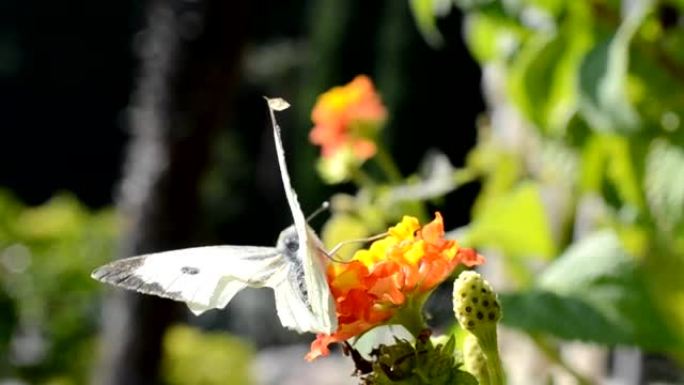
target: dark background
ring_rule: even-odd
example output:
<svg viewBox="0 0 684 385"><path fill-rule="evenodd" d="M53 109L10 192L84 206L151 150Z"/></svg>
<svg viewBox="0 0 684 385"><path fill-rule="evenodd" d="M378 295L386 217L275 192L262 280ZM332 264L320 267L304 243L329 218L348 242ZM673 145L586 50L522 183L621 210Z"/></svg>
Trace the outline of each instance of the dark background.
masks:
<svg viewBox="0 0 684 385"><path fill-rule="evenodd" d="M439 22L446 44L439 49L430 48L417 31L406 1L350 1L339 4L323 1L253 1L248 4L243 36L244 57L266 51L273 46L295 47L294 58L283 58L284 68L277 68L277 60L266 75L250 70L248 57L243 62L238 88L233 92L234 102L225 129L242 148L238 150L245 161L243 168L253 168L259 161L276 170L270 154L261 155L265 139L264 108L259 96L266 92L295 98L296 113L282 126L297 125L298 138L289 138L288 150L293 151L309 145L301 142L310 126L307 115L315 95L334 85L346 83L361 72L373 77L391 112L385 137L404 174L413 172L427 148L436 147L447 153L457 165L474 141L474 119L483 108L480 96L478 69L464 49L460 34L460 16L456 10ZM111 204L121 175L123 151L128 136L126 110L138 71L135 53L136 35L144 25L144 3L133 1L99 1L32 2L7 0L0 5L0 114L3 124L2 146L0 150L0 186L8 187L27 203L39 204L61 189L72 191L88 206L97 207ZM296 186L305 186L301 199L319 201L334 190L322 188L317 177L311 173L294 171L295 175L305 175L308 180L295 179ZM474 192L466 188L447 200L447 211L454 211L450 220L466 223L469 204L461 202L472 198ZM248 198L269 192L254 193L267 188L250 171L235 177ZM246 211L261 199L247 199L241 207ZM315 150L307 148L308 157L315 156Z"/></svg>

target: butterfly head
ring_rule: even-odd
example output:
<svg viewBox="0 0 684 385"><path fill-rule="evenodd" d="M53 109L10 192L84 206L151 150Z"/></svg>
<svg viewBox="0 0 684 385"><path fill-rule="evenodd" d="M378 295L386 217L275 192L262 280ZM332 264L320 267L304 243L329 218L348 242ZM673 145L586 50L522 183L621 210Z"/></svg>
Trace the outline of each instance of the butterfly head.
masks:
<svg viewBox="0 0 684 385"><path fill-rule="evenodd" d="M282 251L287 254L296 255L299 248L299 238L297 234L296 229L294 225L292 225L283 230L280 234L277 241L276 246L277 249Z"/></svg>

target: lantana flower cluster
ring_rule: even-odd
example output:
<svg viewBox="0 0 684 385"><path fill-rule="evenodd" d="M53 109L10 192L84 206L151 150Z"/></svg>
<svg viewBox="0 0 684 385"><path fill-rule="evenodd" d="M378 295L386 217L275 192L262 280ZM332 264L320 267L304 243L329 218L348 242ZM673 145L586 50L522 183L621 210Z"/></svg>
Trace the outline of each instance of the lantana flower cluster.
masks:
<svg viewBox="0 0 684 385"><path fill-rule="evenodd" d="M500 306L491 286L477 283L481 277L473 271L462 272L463 279L456 279L454 303L457 319L472 338L463 355L459 355L455 336L434 338L423 317L423 306L433 290L454 273L458 266L472 267L484 263L484 258L471 249L462 247L454 240L446 239L441 213L435 213L434 220L422 226L417 218L408 215L380 236L368 238L377 239L366 248L356 251L351 258L340 261L338 256L332 257L326 268L327 281L336 307L337 329L329 334L318 334L305 358L310 361L329 354L329 345L336 343L344 343L344 353L351 356L362 384L369 385L407 384L424 385L488 384L501 385L505 383L496 341L496 327L501 315ZM409 183L377 137L387 118L387 111L371 80L361 74L346 85L335 87L319 96L311 115L314 126L308 138L322 150L316 167L324 181L332 184L351 181L360 189L356 196L346 196L332 205L333 218L329 223L324 239L328 245L346 239L332 250L357 241L347 239L348 233L372 234L394 220L396 212L427 213L427 208L420 198L405 202L392 213L375 207L388 207L396 202L387 202L388 191ZM355 341L371 329L384 325L402 325L414 338L396 339L391 345L380 344L365 354L356 350ZM364 162L372 160L375 168L364 168Z"/></svg>
<svg viewBox="0 0 684 385"><path fill-rule="evenodd" d="M377 151L376 137L386 118L387 111L370 79L364 75L359 75L346 85L335 87L319 96L312 112L311 116L314 126L310 133L310 139L312 143L321 146L321 157L318 163L318 170L325 180L330 183L336 183L349 179L354 170L367 160L373 157Z"/></svg>
<svg viewBox="0 0 684 385"><path fill-rule="evenodd" d="M484 263L484 258L468 248L461 248L456 241L445 239L443 220L440 214L436 213L433 221L421 227L417 218L406 216L396 225L389 229L386 236L372 243L369 248L357 251L348 263L331 263L326 273L332 294L335 300L339 327L333 334L319 334L311 346L311 350L306 359L310 360L329 354L328 345L358 336L374 327L395 321L398 314L410 304L421 304L416 307L411 307L411 311L420 312L424 300L433 289L448 277L459 264L470 267Z"/></svg>

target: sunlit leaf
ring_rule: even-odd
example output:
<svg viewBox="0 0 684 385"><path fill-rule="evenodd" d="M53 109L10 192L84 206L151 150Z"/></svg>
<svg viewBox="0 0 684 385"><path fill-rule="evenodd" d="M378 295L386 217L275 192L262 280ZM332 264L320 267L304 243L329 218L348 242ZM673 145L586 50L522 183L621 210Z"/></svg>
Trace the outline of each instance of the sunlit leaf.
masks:
<svg viewBox="0 0 684 385"><path fill-rule="evenodd" d="M82 229L82 223L86 220L87 216L83 208L76 198L70 195L57 195L45 204L40 206L28 209L21 214L18 219L18 227L22 229L22 236L35 240L57 240L61 238L76 236L78 232Z"/></svg>
<svg viewBox="0 0 684 385"><path fill-rule="evenodd" d="M555 254L556 248L551 231L549 220L541 198L539 187L533 183L523 183L508 193L493 198L483 206L471 225L469 233L469 239L472 245L480 247L494 247L503 251L506 255L517 256L531 256L549 258Z"/></svg>
<svg viewBox="0 0 684 385"><path fill-rule="evenodd" d="M684 220L684 149L673 145L663 140L653 141L646 163L647 170L644 185L649 205L659 224L662 229L671 230Z"/></svg>
<svg viewBox="0 0 684 385"><path fill-rule="evenodd" d="M641 175L639 168L641 161L639 150L642 143L630 141L624 137L613 135L596 135L589 140L583 149L582 160L582 168L580 182L580 186L586 191L600 192L604 191L607 184L614 189L622 203L626 203L636 207L642 207L644 203L640 179Z"/></svg>
<svg viewBox="0 0 684 385"><path fill-rule="evenodd" d="M574 22L565 22L558 31L553 30L540 34L529 40L511 67L509 78L509 90L512 100L529 120L544 132L555 135L563 134L566 126L577 109L578 94L576 85L578 81L579 65L591 42L591 38L586 23ZM578 8L577 4L570 9Z"/></svg>
<svg viewBox="0 0 684 385"><path fill-rule="evenodd" d="M474 12L467 15L465 22L465 39L474 57L480 62L484 63L492 61L504 59L511 54L517 49L525 33L523 28L507 18L500 14L489 12Z"/></svg>

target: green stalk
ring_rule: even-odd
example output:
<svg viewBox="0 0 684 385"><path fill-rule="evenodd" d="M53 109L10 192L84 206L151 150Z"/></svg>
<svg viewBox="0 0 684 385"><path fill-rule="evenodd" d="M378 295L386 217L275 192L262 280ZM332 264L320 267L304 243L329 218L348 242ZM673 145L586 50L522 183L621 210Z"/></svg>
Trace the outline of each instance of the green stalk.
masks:
<svg viewBox="0 0 684 385"><path fill-rule="evenodd" d="M356 166L350 173L351 179L358 188L368 188L370 189L376 187L376 182L367 174L362 170Z"/></svg>
<svg viewBox="0 0 684 385"><path fill-rule="evenodd" d="M407 300L406 305L401 308L393 317L392 321L389 323L400 324L415 337L418 338L423 331L428 328L423 316L422 309L426 298L411 298ZM425 297L423 296L415 296L418 297Z"/></svg>
<svg viewBox="0 0 684 385"><path fill-rule="evenodd" d="M478 338L478 341L483 352L487 360L487 368L490 382L488 385L505 385L505 378L498 350L496 323L490 328L485 329Z"/></svg>
<svg viewBox="0 0 684 385"><path fill-rule="evenodd" d="M389 153L384 147L381 143L376 143L377 152L375 158L374 158L389 180L392 184L396 184L400 183L404 179L398 167Z"/></svg>
<svg viewBox="0 0 684 385"><path fill-rule="evenodd" d="M454 170L452 175L454 183L457 187L457 188L463 185L474 181L478 178L478 174L471 169L466 167Z"/></svg>

